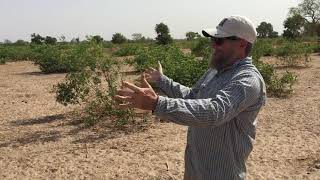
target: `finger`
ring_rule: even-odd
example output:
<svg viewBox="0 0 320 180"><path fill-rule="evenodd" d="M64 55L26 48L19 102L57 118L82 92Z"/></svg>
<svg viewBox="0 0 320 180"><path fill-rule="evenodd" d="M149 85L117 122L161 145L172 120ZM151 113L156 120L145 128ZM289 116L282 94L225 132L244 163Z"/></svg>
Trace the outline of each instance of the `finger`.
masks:
<svg viewBox="0 0 320 180"><path fill-rule="evenodd" d="M162 66L159 60L158 62L158 70L162 75L163 73L163 71Z"/></svg>
<svg viewBox="0 0 320 180"><path fill-rule="evenodd" d="M114 97L115 99L120 101L131 102L132 98L132 97L127 96L123 96L117 95Z"/></svg>
<svg viewBox="0 0 320 180"><path fill-rule="evenodd" d="M147 81L145 75L145 73L142 73L141 77L142 85L143 88L151 88L151 86Z"/></svg>
<svg viewBox="0 0 320 180"><path fill-rule="evenodd" d="M158 70L155 69L150 67L146 70L149 72L153 72Z"/></svg>
<svg viewBox="0 0 320 180"><path fill-rule="evenodd" d="M147 84L146 86L145 80L146 82L145 77L145 73L143 72L140 77L141 82L141 86L142 88L146 88Z"/></svg>
<svg viewBox="0 0 320 180"><path fill-rule="evenodd" d="M134 91L135 92L140 92L138 93L143 92L140 87L137 86L131 83L124 81L123 84L123 86L128 88Z"/></svg>
<svg viewBox="0 0 320 180"><path fill-rule="evenodd" d="M124 96L128 96L132 97L134 93L133 91L127 88L119 90L118 90L116 94L117 95Z"/></svg>

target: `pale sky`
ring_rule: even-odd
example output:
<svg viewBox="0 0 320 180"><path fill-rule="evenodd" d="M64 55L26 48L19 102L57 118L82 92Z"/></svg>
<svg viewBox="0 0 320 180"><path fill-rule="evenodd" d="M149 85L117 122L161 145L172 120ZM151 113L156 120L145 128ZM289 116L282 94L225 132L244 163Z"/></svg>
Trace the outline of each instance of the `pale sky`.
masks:
<svg viewBox="0 0 320 180"><path fill-rule="evenodd" d="M198 0L105 0L0 0L0 42L8 39L14 42L18 39L30 41L30 34L34 33L38 33L43 36L50 36L59 37L63 34L68 41L75 37L80 37L80 41L84 39L86 35L99 35L109 41L114 33L119 32L126 36L127 38L131 38L133 33L142 33L144 36L153 38L156 36L154 29L156 24L162 22L168 25L171 35L175 38L184 38L187 31L201 32L203 28L213 28L224 18L233 15L240 15L247 16L257 26L263 21L271 23L276 31L282 34L283 28L283 22L287 16L290 7L296 7L301 0Z"/></svg>

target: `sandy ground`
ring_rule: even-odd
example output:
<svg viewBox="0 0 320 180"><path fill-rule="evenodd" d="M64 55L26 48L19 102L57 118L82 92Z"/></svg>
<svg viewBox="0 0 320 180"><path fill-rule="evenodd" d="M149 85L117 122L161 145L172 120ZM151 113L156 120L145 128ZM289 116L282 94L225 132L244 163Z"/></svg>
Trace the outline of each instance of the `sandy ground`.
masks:
<svg viewBox="0 0 320 180"><path fill-rule="evenodd" d="M183 159L186 137L186 128L172 123L161 123L157 121L139 131L118 131L105 127L84 128L74 119L68 119L66 113L70 112L75 107L65 107L55 102L54 94L50 92L52 86L64 78L64 74L56 74L46 75L39 73L39 69L30 62L12 62L5 65L0 65L0 179L182 179L184 167ZM288 99L269 98L266 106L259 115L256 143L248 161L248 179L320 179L320 122L319 118L320 106L320 56L314 54L309 68L290 69L297 73L299 82L294 87L294 95Z"/></svg>

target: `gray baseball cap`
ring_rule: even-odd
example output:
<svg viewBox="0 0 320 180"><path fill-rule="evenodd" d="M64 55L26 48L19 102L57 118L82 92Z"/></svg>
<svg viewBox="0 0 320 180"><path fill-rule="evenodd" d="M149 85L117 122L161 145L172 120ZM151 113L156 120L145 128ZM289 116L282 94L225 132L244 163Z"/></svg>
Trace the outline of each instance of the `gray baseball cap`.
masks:
<svg viewBox="0 0 320 180"><path fill-rule="evenodd" d="M223 19L215 29L206 29L202 30L202 34L206 37L213 37L220 38L234 36L238 37L247 41L251 43L254 43L257 37L257 33L255 27L251 21L246 17L242 16L231 16Z"/></svg>

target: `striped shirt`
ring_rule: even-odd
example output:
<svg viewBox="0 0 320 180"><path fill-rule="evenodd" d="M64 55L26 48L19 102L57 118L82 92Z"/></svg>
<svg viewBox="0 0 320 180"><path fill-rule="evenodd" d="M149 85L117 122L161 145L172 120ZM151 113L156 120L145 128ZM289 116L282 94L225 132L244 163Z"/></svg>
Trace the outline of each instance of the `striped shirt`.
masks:
<svg viewBox="0 0 320 180"><path fill-rule="evenodd" d="M265 83L260 73L252 63L251 58L246 58L238 61L223 71L218 72L214 69L209 69L195 85L192 89L175 82L164 75L161 76L158 85L169 97L160 96L154 113L158 117L171 121L178 124L188 126L187 143L185 153L185 169L184 180L232 180L245 179L246 175L246 167L245 163L252 149L256 131L257 115L261 107L265 104L266 96Z"/></svg>

